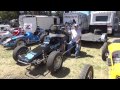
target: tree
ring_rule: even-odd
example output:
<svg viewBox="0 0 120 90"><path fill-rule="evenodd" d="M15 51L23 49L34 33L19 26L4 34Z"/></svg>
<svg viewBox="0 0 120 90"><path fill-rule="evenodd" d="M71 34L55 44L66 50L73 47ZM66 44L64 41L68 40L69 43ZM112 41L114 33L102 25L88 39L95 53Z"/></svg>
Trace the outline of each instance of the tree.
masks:
<svg viewBox="0 0 120 90"><path fill-rule="evenodd" d="M6 20L17 19L19 15L18 16L18 11L0 11L0 16L2 20Z"/></svg>

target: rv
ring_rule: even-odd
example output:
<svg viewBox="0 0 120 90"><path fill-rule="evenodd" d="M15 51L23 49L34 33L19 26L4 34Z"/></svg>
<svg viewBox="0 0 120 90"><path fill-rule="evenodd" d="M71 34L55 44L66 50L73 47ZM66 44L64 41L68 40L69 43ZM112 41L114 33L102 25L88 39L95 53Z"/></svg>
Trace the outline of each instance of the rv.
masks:
<svg viewBox="0 0 120 90"><path fill-rule="evenodd" d="M44 29L49 29L52 25L56 24L60 24L60 20L59 17L55 16L49 16L35 15L21 15L23 16L19 16L19 22L20 26L23 26L24 28L24 30L29 31L34 33L37 27L38 26L43 29L46 30Z"/></svg>
<svg viewBox="0 0 120 90"><path fill-rule="evenodd" d="M91 11L90 23L89 27L90 31L94 32L95 29L98 29L105 33L109 34L113 34L114 32L118 31L119 21L119 19L117 15L116 11L93 11L92 13Z"/></svg>
<svg viewBox="0 0 120 90"><path fill-rule="evenodd" d="M78 12L64 12L63 15L63 23L64 25L67 21L67 23L71 23L75 22L76 24L81 25L82 30L88 30L89 26L89 22L88 17L86 14Z"/></svg>

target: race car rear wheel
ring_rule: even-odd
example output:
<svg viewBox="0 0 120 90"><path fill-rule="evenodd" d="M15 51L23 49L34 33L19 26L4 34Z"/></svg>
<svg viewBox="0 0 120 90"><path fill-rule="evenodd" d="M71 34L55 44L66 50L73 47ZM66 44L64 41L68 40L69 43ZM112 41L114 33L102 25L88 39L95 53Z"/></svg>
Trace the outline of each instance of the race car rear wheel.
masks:
<svg viewBox="0 0 120 90"><path fill-rule="evenodd" d="M59 71L61 68L63 63L62 54L58 51L53 51L53 53L52 51L48 57L47 62L46 64L48 69L51 73L55 73Z"/></svg>
<svg viewBox="0 0 120 90"><path fill-rule="evenodd" d="M21 55L25 54L29 51L28 47L24 46L20 46L16 47L13 51L13 59L16 61L18 61L18 56Z"/></svg>
<svg viewBox="0 0 120 90"><path fill-rule="evenodd" d="M85 65L81 72L80 77L80 79L93 79L94 75L93 76L94 73L93 68L94 67L88 64L86 65Z"/></svg>
<svg viewBox="0 0 120 90"><path fill-rule="evenodd" d="M20 45L25 46L26 46L26 44L24 40L18 40L16 44L16 46L22 46Z"/></svg>

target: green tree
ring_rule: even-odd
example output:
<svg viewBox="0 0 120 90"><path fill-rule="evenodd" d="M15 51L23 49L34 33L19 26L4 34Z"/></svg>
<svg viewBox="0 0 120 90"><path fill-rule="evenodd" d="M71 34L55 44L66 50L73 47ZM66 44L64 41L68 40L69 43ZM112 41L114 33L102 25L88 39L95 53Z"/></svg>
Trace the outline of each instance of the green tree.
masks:
<svg viewBox="0 0 120 90"><path fill-rule="evenodd" d="M2 20L6 20L17 19L18 17L18 13L19 15L18 11L0 11L0 16Z"/></svg>

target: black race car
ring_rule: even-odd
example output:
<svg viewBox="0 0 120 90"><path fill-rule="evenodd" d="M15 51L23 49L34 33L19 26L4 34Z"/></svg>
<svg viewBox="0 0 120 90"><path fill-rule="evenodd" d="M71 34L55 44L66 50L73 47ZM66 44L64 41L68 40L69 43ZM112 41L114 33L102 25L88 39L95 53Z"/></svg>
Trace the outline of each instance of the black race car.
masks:
<svg viewBox="0 0 120 90"><path fill-rule="evenodd" d="M51 30L46 30L46 32L48 32L44 38L44 39L43 43L39 45L35 48L32 50L25 46L19 46L14 49L13 54L13 58L16 62L26 65L30 64L31 65L37 66L42 63L45 63L49 71L52 73L59 71L61 69L63 62L63 58L66 54L67 52L72 51L73 48L75 48L75 46L71 47L68 51L67 49L68 41L69 43L68 38L69 38L67 33L66 33L62 30L55 30L49 29Z"/></svg>

